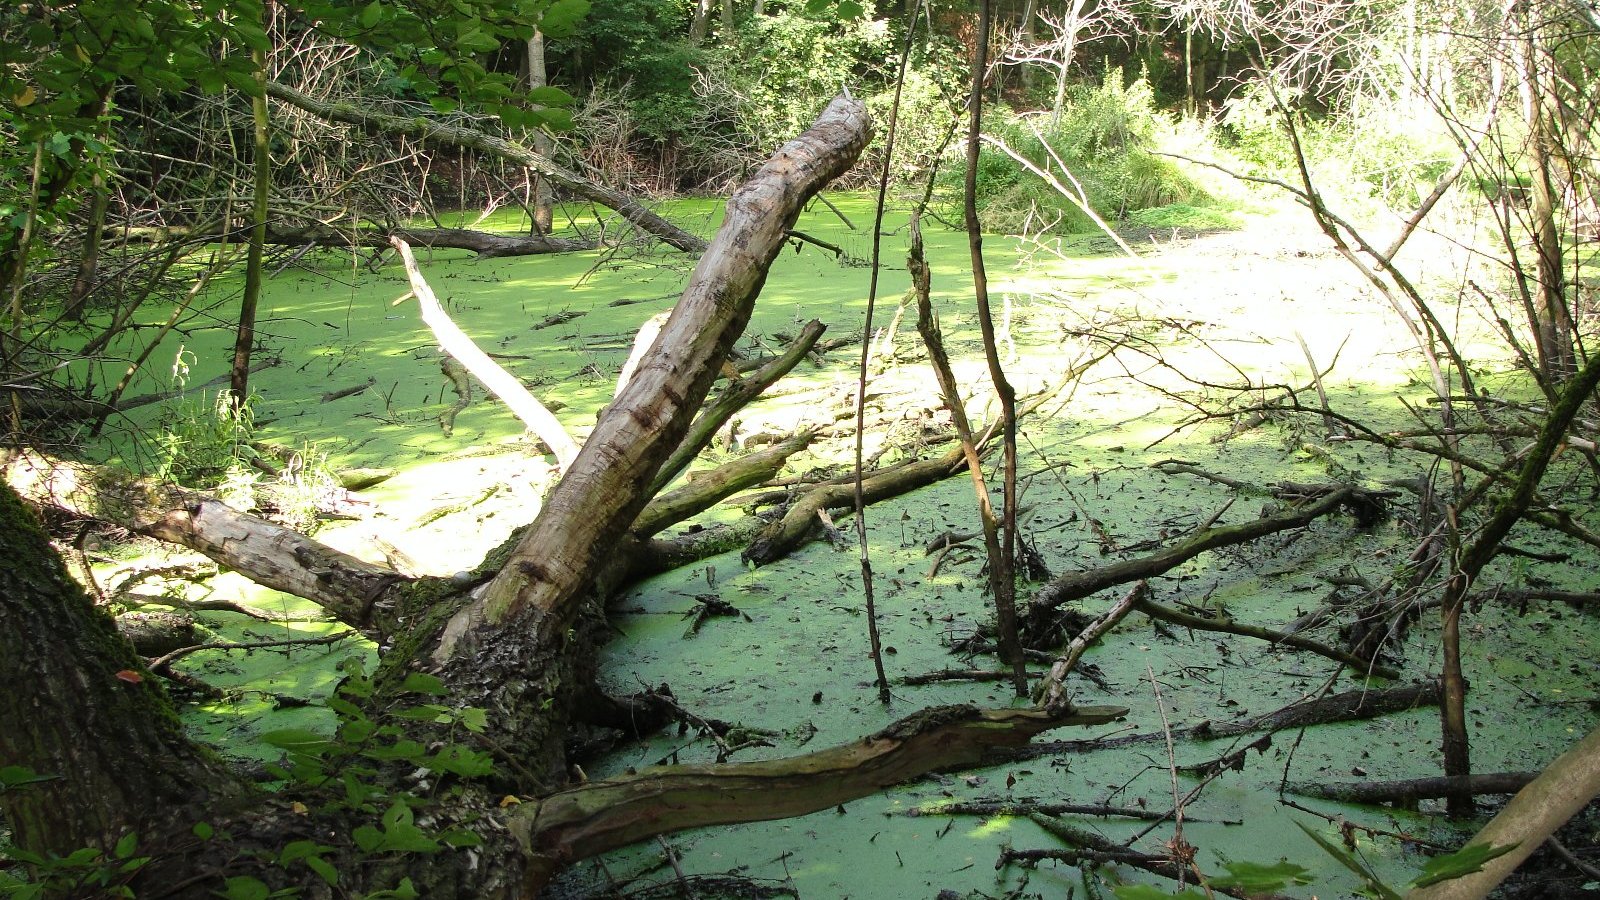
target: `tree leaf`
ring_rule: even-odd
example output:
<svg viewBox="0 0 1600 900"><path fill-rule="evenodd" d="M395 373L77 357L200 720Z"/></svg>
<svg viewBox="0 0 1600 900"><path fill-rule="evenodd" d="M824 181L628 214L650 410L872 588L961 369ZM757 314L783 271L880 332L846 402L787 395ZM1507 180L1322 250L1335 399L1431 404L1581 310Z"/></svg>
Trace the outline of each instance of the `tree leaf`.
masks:
<svg viewBox="0 0 1600 900"><path fill-rule="evenodd" d="M1230 874L1211 879L1210 884L1215 887L1235 887L1247 893L1274 892L1291 884L1306 884L1311 882L1310 872L1303 867L1286 861L1268 865L1250 862L1225 862L1224 866Z"/></svg>
<svg viewBox="0 0 1600 900"><path fill-rule="evenodd" d="M263 742L282 749L299 750L327 745L331 743L324 734L305 728L290 728L265 732L259 737Z"/></svg>
<svg viewBox="0 0 1600 900"><path fill-rule="evenodd" d="M1423 874L1411 882L1412 887L1421 888L1478 872L1485 863L1514 850L1520 844L1496 845L1470 843L1456 852L1431 859L1423 866Z"/></svg>
<svg viewBox="0 0 1600 900"><path fill-rule="evenodd" d="M384 15L381 3L376 0L372 2L363 7L358 17L358 21L362 28L371 29L378 25Z"/></svg>
<svg viewBox="0 0 1600 900"><path fill-rule="evenodd" d="M547 107L557 107L564 108L572 106L575 101L573 97L565 91L557 87L547 85L534 88L526 92L526 99L531 103Z"/></svg>
<svg viewBox="0 0 1600 900"><path fill-rule="evenodd" d="M272 892L268 885L255 878L247 876L235 876L227 879L222 895L227 900L266 900L270 897Z"/></svg>
<svg viewBox="0 0 1600 900"><path fill-rule="evenodd" d="M430 694L438 696L446 695L447 691L442 680L431 674L419 672L410 672L400 686L400 691Z"/></svg>

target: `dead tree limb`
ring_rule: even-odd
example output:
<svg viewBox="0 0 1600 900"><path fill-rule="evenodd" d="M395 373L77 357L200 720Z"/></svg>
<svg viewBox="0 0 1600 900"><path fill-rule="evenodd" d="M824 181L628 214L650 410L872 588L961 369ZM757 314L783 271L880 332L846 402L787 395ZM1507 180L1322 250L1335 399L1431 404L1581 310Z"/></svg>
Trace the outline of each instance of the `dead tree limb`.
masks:
<svg viewBox="0 0 1600 900"><path fill-rule="evenodd" d="M680 445L661 467L651 487L652 493L663 489L704 450L716 434L733 416L788 373L811 352L827 328L820 321L812 320L781 354L769 360L728 387L700 411Z"/></svg>
<svg viewBox="0 0 1600 900"><path fill-rule="evenodd" d="M805 543L815 527L819 510L839 510L854 507L854 485L850 483L816 485L793 501L779 519L766 527L744 551L742 558L757 565L764 565L783 558ZM861 487L865 502L869 504L941 481L957 471L964 463L963 451L957 447L936 458L916 461L874 472L864 477Z"/></svg>
<svg viewBox="0 0 1600 900"><path fill-rule="evenodd" d="M1149 587L1146 581L1141 580L1110 610L1073 638L1065 654L1053 664L1050 671L1037 691L1038 701L1043 708L1052 710L1072 708L1071 700L1066 691L1066 677L1075 667L1086 650L1113 628L1137 605L1149 595Z"/></svg>
<svg viewBox="0 0 1600 900"><path fill-rule="evenodd" d="M1185 628L1246 636L1311 652L1342 663L1361 675L1371 675L1391 679L1399 678L1398 671L1352 653L1286 632L1238 622L1230 618L1193 615L1152 601L1147 598L1140 598L1134 602L1138 609L1151 617Z"/></svg>
<svg viewBox="0 0 1600 900"><path fill-rule="evenodd" d="M1031 600L1022 616L1023 632L1034 642L1049 642L1056 609L1069 602L1086 597L1108 587L1162 574L1206 551L1256 540L1267 535L1304 526L1318 518L1336 511L1353 496L1351 487L1338 487L1315 500L1288 511L1238 524L1203 529L1169 547L1149 555L1121 561L1099 568L1062 575L1040 589Z"/></svg>
<svg viewBox="0 0 1600 900"><path fill-rule="evenodd" d="M1458 779L1434 777L1386 781L1336 782L1291 781L1284 785L1285 790L1299 795L1343 802L1369 804L1390 803L1414 808L1419 800L1442 798L1464 790L1474 795L1515 794L1536 779L1538 772L1478 773L1468 777L1463 785Z"/></svg>
<svg viewBox="0 0 1600 900"><path fill-rule="evenodd" d="M647 488L688 432L692 417L749 318L771 262L783 246L785 234L809 198L852 165L872 134L865 104L843 97L834 100L809 131L784 146L730 198L722 227L701 258L662 333L625 388L603 414L571 468L559 482L485 594L457 616L439 648L440 657L451 657L455 639L482 622L484 638L516 621L533 627L537 640L556 646L582 609L581 597L600 561L633 522L650 498ZM463 662L482 663L463 653Z"/></svg>
<svg viewBox="0 0 1600 900"><path fill-rule="evenodd" d="M1172 737L1193 740L1207 740L1235 737L1251 733L1342 722L1367 720L1385 715L1439 704L1440 691L1438 682L1423 682L1418 684L1379 690L1356 690L1295 704L1255 718L1217 724L1207 720L1185 728L1173 730ZM1035 744L1007 753L1007 761L1016 761L1066 753L1095 752L1166 741L1165 732L1155 731L1082 741L1060 741Z"/></svg>
<svg viewBox="0 0 1600 900"><path fill-rule="evenodd" d="M32 502L69 510L79 515L115 523L136 533L189 547L267 587L314 601L337 620L359 630L372 632L381 616L375 615L391 588L412 581L385 567L362 561L289 529L233 509L216 499L187 489L122 474L108 468L61 461L26 452L1 461L9 484Z"/></svg>
<svg viewBox="0 0 1600 900"><path fill-rule="evenodd" d="M661 767L560 792L519 808L507 824L520 842L553 870L647 837L698 826L768 820L805 814L867 795L926 773L982 764L995 749L1020 747L1041 731L1072 725L1090 726L1114 721L1128 712L1119 707L1085 707L1058 717L1035 710L980 710L969 705L925 709L861 741L789 759L735 764Z"/></svg>
<svg viewBox="0 0 1600 900"><path fill-rule="evenodd" d="M491 359L446 314L420 271L408 243L397 237L392 237L389 242L400 254L414 294L421 308L423 319L443 348L501 400L512 412L552 450L564 472L570 466L578 453L577 445L552 413L516 379Z"/></svg>
<svg viewBox="0 0 1600 900"><path fill-rule="evenodd" d="M813 435L806 430L766 449L745 455L709 472L700 474L678 489L655 497L645 508L629 529L633 536L641 539L648 538L710 507L741 490L758 485L774 477L789 457L810 445Z"/></svg>
<svg viewBox="0 0 1600 900"><path fill-rule="evenodd" d="M655 235L671 246L687 252L702 252L708 247L706 242L667 221L630 196L594 183L556 164L541 154L500 137L460 125L442 122L432 118L399 116L360 106L348 101L323 101L283 84L268 81L265 86L267 95L327 121L340 122L387 133L409 135L425 140L480 151L523 166L561 189L615 211L642 230Z"/></svg>

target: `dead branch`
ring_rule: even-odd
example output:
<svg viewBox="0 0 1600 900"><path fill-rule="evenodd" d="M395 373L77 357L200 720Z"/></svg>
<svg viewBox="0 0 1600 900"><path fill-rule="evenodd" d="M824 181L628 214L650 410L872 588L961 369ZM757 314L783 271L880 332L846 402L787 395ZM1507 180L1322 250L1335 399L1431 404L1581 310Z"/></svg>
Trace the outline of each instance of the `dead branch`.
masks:
<svg viewBox="0 0 1600 900"><path fill-rule="evenodd" d="M703 252L707 246L705 241L668 222L631 197L594 183L557 165L541 154L494 135L430 118L393 115L342 101L326 102L277 82L268 81L265 86L268 96L296 107L327 121L336 121L389 133L410 135L426 140L453 145L490 154L525 167L557 187L613 210L646 232L654 234L673 247L689 252Z"/></svg>
<svg viewBox="0 0 1600 900"><path fill-rule="evenodd" d="M519 841L552 870L647 837L693 827L790 817L835 806L926 773L981 764L996 750L1017 748L1042 731L1070 725L1090 726L1113 721L1127 713L1120 707L1085 707L1058 717L1036 710L980 710L969 705L926 709L857 742L790 759L719 765L682 765L641 770L637 775L588 784L519 806L507 823Z"/></svg>
<svg viewBox="0 0 1600 900"><path fill-rule="evenodd" d="M1209 617L1190 614L1152 601L1147 598L1140 598L1134 602L1138 609L1151 617L1186 628L1245 636L1308 651L1345 664L1357 673L1391 679L1399 678L1398 671L1352 653L1283 631L1241 623L1227 617Z"/></svg>
<svg viewBox="0 0 1600 900"><path fill-rule="evenodd" d="M487 388L491 391L552 450L564 472L570 466L578 453L577 445L552 413L517 380L492 360L446 314L419 269L409 245L398 237L391 237L390 243L400 253L413 293L422 309L422 317L446 352L457 360Z"/></svg>
<svg viewBox="0 0 1600 900"><path fill-rule="evenodd" d="M1267 535L1304 526L1322 516L1332 513L1351 498L1354 489L1347 486L1333 488L1316 500L1289 511L1238 524L1203 529L1167 548L1149 555L1121 561L1099 568L1066 574L1055 579L1037 592L1022 616L1023 632L1036 642L1049 640L1056 609L1069 602L1086 597L1105 588L1162 574L1206 551L1256 540Z"/></svg>
<svg viewBox="0 0 1600 900"><path fill-rule="evenodd" d="M1292 781L1285 783L1284 790L1300 795L1343 802L1368 804L1391 803L1414 809L1418 800L1443 798L1464 790L1474 795L1515 794L1538 777L1538 772L1476 773L1464 779L1437 777L1385 781L1329 782Z"/></svg>
<svg viewBox="0 0 1600 900"><path fill-rule="evenodd" d="M1148 582L1141 580L1109 611L1091 624L1072 639L1065 654L1053 664L1051 670L1038 690L1038 702L1044 709L1070 709L1072 704L1066 692L1066 677L1074 669L1086 650L1113 628L1128 614L1130 610L1149 594Z"/></svg>
<svg viewBox="0 0 1600 900"><path fill-rule="evenodd" d="M38 454L22 453L0 460L10 485L32 502L67 510L78 516L112 522L135 533L186 546L231 569L243 572L258 584L311 600L343 623L360 630L384 629L380 622L389 590L412 581L386 567L365 562L289 529L236 510L208 495L91 465L54 460Z"/></svg>
<svg viewBox="0 0 1600 900"><path fill-rule="evenodd" d="M1214 723L1208 720L1174 731L1174 737L1201 740L1235 737L1256 732L1371 719L1390 714L1438 704L1440 693L1437 682L1424 682L1418 684L1380 690L1356 690L1295 704L1255 718L1225 723ZM1165 740L1164 732L1158 731L1123 735L1084 741L1059 741L1036 744L1005 753L1005 761L1017 761L1067 753L1083 753L1117 749Z"/></svg>

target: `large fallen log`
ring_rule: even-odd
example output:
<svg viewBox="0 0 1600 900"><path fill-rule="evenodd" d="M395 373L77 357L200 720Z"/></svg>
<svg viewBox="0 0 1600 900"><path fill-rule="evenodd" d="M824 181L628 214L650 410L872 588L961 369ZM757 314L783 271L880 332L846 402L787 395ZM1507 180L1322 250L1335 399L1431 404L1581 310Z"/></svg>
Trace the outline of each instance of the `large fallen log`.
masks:
<svg viewBox="0 0 1600 900"><path fill-rule="evenodd" d="M32 453L14 453L0 461L6 479L19 494L34 503L117 524L133 532L191 548L269 588L312 600L341 622L369 633L374 631L376 607L389 589L413 581L388 568L361 560L270 521L234 509L214 497L102 467L51 459Z"/></svg>
<svg viewBox="0 0 1600 900"><path fill-rule="evenodd" d="M508 823L519 842L552 870L653 835L699 826L768 820L803 815L864 796L923 774L981 764L997 749L1021 747L1040 732L1069 725L1090 726L1114 721L1128 712L1121 707L1081 707L1055 716L1038 710L981 710L968 705L924 709L861 741L798 757L750 763L659 767L553 794L534 804L524 804Z"/></svg>
<svg viewBox="0 0 1600 900"><path fill-rule="evenodd" d="M655 235L671 246L689 252L701 252L707 249L707 242L670 223L632 197L588 180L530 149L492 134L429 117L410 117L395 115L364 107L350 101L325 101L280 83L269 81L265 85L267 95L323 119L480 151L520 165L543 178L556 187L615 211L642 230Z"/></svg>

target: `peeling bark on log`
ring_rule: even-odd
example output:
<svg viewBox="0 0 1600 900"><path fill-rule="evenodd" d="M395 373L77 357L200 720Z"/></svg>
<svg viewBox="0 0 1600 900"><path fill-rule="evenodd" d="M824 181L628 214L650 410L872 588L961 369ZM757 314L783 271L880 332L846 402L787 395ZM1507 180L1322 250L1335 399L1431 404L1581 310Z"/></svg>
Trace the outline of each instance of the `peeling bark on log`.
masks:
<svg viewBox="0 0 1600 900"><path fill-rule="evenodd" d="M291 530L231 508L212 497L178 487L112 473L109 469L48 459L34 454L18 454L2 462L6 478L21 495L33 502L68 510L82 516L115 523L136 533L189 547L269 588L313 600L342 623L370 632L379 617L374 615L392 588L412 581L390 569L359 560Z"/></svg>
<svg viewBox="0 0 1600 900"><path fill-rule="evenodd" d="M644 231L654 234L673 247L689 252L702 252L708 247L706 242L663 219L630 196L594 183L554 163L545 156L500 137L465 127L421 117L404 117L362 107L350 102L331 102L320 100L286 85L268 81L265 86L268 96L296 107L322 119L477 150L523 166L561 189L615 211Z"/></svg>
<svg viewBox="0 0 1600 900"><path fill-rule="evenodd" d="M644 770L634 776L589 784L519 808L509 824L521 844L544 862L546 876L563 866L654 835L705 825L758 821L801 815L864 796L926 773L981 764L994 749L1019 747L1042 731L1070 725L1090 726L1115 721L1128 711L1118 707L1084 707L1057 717L1035 710L981 710L967 705L925 709L861 741L786 760L699 766L682 765Z"/></svg>

